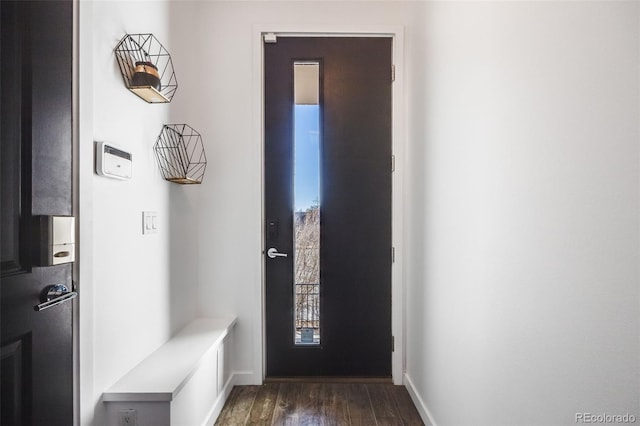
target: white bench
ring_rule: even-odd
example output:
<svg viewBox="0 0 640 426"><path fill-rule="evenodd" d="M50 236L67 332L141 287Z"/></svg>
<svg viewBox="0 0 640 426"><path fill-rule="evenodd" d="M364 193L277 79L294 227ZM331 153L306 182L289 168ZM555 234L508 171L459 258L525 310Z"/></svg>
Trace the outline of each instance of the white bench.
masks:
<svg viewBox="0 0 640 426"><path fill-rule="evenodd" d="M119 426L123 423L123 415L136 420L128 420L138 426L198 426L212 424L219 413L231 389L230 346L226 341L236 322L236 318L198 318L190 323L167 342L140 363L104 393L102 399L106 408L108 425Z"/></svg>

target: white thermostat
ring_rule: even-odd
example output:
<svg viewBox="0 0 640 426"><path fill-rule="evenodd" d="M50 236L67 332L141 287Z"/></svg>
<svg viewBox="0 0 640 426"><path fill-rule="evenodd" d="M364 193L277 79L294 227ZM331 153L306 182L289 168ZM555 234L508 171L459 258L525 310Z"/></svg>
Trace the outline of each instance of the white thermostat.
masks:
<svg viewBox="0 0 640 426"><path fill-rule="evenodd" d="M96 142L96 173L102 176L118 179L130 179L132 176L132 158L131 154L114 145L103 142Z"/></svg>

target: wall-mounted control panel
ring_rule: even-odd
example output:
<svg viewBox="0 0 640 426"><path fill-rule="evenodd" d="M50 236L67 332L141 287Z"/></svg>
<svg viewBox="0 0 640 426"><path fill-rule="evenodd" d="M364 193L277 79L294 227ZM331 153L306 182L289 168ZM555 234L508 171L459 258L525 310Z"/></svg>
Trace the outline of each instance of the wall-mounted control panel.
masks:
<svg viewBox="0 0 640 426"><path fill-rule="evenodd" d="M34 233L38 244L35 244L34 263L38 266L49 266L73 262L75 261L75 218L71 216L53 216L41 215L34 217L35 228Z"/></svg>
<svg viewBox="0 0 640 426"><path fill-rule="evenodd" d="M96 142L95 145L96 150L95 159L96 173L102 176L117 179L130 179L132 176L132 157L130 153L112 144L101 142Z"/></svg>

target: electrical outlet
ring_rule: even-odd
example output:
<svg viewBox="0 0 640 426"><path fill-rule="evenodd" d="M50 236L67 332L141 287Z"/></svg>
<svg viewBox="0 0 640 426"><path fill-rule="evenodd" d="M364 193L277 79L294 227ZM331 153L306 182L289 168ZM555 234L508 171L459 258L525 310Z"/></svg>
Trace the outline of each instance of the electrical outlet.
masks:
<svg viewBox="0 0 640 426"><path fill-rule="evenodd" d="M120 411L120 426L137 426L137 410L133 409L126 409Z"/></svg>

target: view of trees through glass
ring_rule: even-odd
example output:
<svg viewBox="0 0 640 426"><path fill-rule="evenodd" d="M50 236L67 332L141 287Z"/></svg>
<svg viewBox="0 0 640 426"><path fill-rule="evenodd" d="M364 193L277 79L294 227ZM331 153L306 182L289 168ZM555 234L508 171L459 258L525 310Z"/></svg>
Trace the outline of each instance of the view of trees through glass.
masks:
<svg viewBox="0 0 640 426"><path fill-rule="evenodd" d="M295 161L294 172L294 262L295 344L320 344L320 338L320 171L319 105L295 105L295 112L294 156Z"/></svg>

